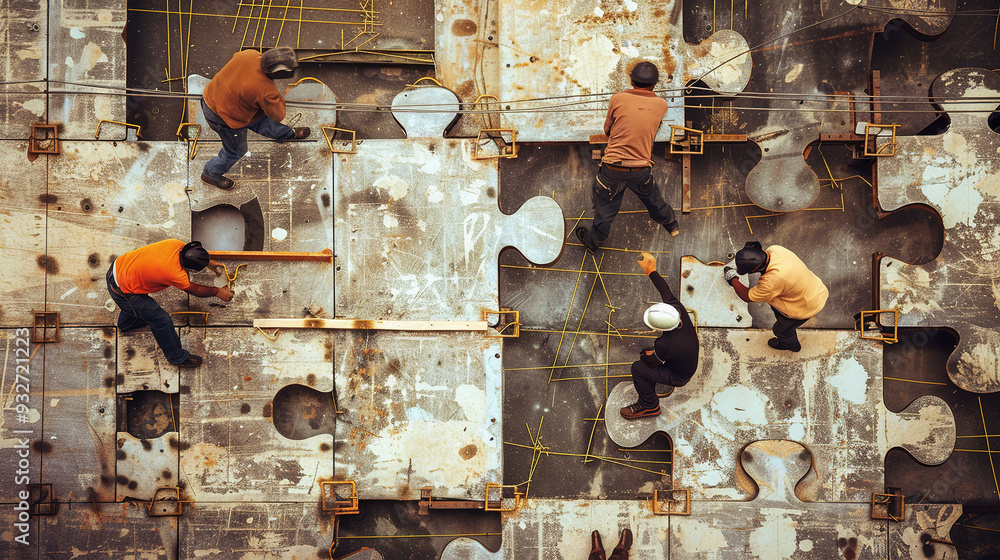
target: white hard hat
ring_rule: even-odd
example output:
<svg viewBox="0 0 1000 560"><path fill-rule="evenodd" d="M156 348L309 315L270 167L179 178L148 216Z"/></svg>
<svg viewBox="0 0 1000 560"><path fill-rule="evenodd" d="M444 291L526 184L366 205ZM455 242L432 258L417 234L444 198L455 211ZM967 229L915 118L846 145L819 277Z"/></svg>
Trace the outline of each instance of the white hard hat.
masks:
<svg viewBox="0 0 1000 560"><path fill-rule="evenodd" d="M676 328L680 325L680 313L674 306L664 303L655 303L646 310L643 317L643 321L649 328L662 331L670 331Z"/></svg>

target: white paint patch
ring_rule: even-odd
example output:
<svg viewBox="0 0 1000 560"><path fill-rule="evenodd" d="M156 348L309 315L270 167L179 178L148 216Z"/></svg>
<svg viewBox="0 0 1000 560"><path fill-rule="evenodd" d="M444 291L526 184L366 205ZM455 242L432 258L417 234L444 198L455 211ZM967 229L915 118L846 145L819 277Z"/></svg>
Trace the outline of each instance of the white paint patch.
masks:
<svg viewBox="0 0 1000 560"><path fill-rule="evenodd" d="M465 415L466 420L474 422L484 421L483 415L486 410L486 392L474 385L464 384L457 387L455 393L455 400L462 409Z"/></svg>
<svg viewBox="0 0 1000 560"><path fill-rule="evenodd" d="M45 102L41 99L32 99L23 103L22 106L25 110L27 110L31 112L37 116L42 116L46 109Z"/></svg>
<svg viewBox="0 0 1000 560"><path fill-rule="evenodd" d="M77 27L70 27L70 36L74 39L81 39L85 37L85 33L81 29Z"/></svg>
<svg viewBox="0 0 1000 560"><path fill-rule="evenodd" d="M434 420L432 415L421 407L414 406L406 409L406 418L410 421L418 421L433 422Z"/></svg>
<svg viewBox="0 0 1000 560"><path fill-rule="evenodd" d="M794 416L790 419L788 429L788 436L790 440L801 441L805 438L805 421L801 414L801 410L796 410Z"/></svg>
<svg viewBox="0 0 1000 560"><path fill-rule="evenodd" d="M278 241L282 241L286 239L288 234L287 230L280 228L276 228L272 230L271 235L272 239L274 239Z"/></svg>
<svg viewBox="0 0 1000 560"><path fill-rule="evenodd" d="M395 175L383 175L375 180L372 184L374 187L386 192L392 200L398 200L406 195L409 191L409 184L403 179Z"/></svg>
<svg viewBox="0 0 1000 560"><path fill-rule="evenodd" d="M796 529L797 521L789 517L796 512L770 508L764 508L760 511L764 517L760 527L751 532L749 540L750 553L755 557L775 560L791 558L797 549L796 536Z"/></svg>
<svg viewBox="0 0 1000 560"><path fill-rule="evenodd" d="M812 541L808 539L805 539L799 542L799 549L804 552L808 552L812 551L814 545Z"/></svg>
<svg viewBox="0 0 1000 560"><path fill-rule="evenodd" d="M63 293L60 297L61 300L64 300L70 295L77 291L79 289L76 287L74 287Z"/></svg>
<svg viewBox="0 0 1000 560"><path fill-rule="evenodd" d="M801 74L804 67L802 63L799 63L794 66L786 75L784 79L785 83L790 83L796 80Z"/></svg>
<svg viewBox="0 0 1000 560"><path fill-rule="evenodd" d="M593 14L597 17L603 17L604 13L604 11L599 7L595 7L593 11Z"/></svg>
<svg viewBox="0 0 1000 560"><path fill-rule="evenodd" d="M614 52L615 44L603 34L583 39L578 47L573 49L570 58L571 64L566 70L568 79L575 80L581 87L600 92L605 87L609 77L618 66L621 56ZM583 37L568 37L568 44L572 44L574 40L578 40Z"/></svg>
<svg viewBox="0 0 1000 560"><path fill-rule="evenodd" d="M50 407L53 408L57 407L61 399L57 398L52 398L50 401Z"/></svg>
<svg viewBox="0 0 1000 560"><path fill-rule="evenodd" d="M67 66L71 68L75 65L74 61L71 57L67 56L65 60L66 67Z"/></svg>
<svg viewBox="0 0 1000 560"><path fill-rule="evenodd" d="M733 386L722 390L713 397L711 404L713 410L732 422L742 422L754 424L766 424L766 412L768 399L753 389L743 386Z"/></svg>
<svg viewBox="0 0 1000 560"><path fill-rule="evenodd" d="M398 226L398 219L393 215L389 213L385 213L383 216L383 225L388 229L394 228Z"/></svg>
<svg viewBox="0 0 1000 560"><path fill-rule="evenodd" d="M486 184L485 180L479 179L475 179L462 185L459 192L459 200L462 205L467 206L476 203L479 199Z"/></svg>
<svg viewBox="0 0 1000 560"><path fill-rule="evenodd" d="M635 1L631 0L624 0L624 6L628 12L635 12L638 7L638 5Z"/></svg>
<svg viewBox="0 0 1000 560"><path fill-rule="evenodd" d="M438 185L433 184L428 186L426 193L426 197L428 202L432 204L436 204L442 202L444 199L444 194L441 189Z"/></svg>
<svg viewBox="0 0 1000 560"><path fill-rule="evenodd" d="M829 385L837 389L840 398L854 404L864 404L868 389L869 375L862 364L854 356L840 361L836 368L837 373L828 379Z"/></svg>
<svg viewBox="0 0 1000 560"><path fill-rule="evenodd" d="M682 549L691 553L714 552L725 548L729 545L722 531L706 522L696 520L692 518L679 520L675 534Z"/></svg>

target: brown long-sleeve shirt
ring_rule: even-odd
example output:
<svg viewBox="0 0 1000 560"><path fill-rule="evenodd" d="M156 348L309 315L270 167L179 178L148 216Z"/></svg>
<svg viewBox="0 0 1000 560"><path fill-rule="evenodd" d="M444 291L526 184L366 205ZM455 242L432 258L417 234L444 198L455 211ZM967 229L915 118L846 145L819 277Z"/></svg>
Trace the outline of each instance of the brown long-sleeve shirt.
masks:
<svg viewBox="0 0 1000 560"><path fill-rule="evenodd" d="M285 118L286 112L285 102L273 80L268 77L260 67L261 52L251 49L234 54L232 58L213 78L205 88L203 98L207 106L224 120L230 128L243 128L265 116L279 122Z"/></svg>
<svg viewBox="0 0 1000 560"><path fill-rule="evenodd" d="M631 89L611 95L604 129L609 139L602 161L614 165L633 167L652 166L651 155L654 138L668 107L668 102L651 91L643 89Z"/></svg>

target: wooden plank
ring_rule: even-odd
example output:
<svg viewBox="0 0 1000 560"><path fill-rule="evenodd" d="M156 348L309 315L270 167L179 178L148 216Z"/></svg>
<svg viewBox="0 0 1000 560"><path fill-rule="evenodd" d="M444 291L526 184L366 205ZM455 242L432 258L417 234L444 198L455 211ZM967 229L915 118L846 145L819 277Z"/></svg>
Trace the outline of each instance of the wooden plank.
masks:
<svg viewBox="0 0 1000 560"><path fill-rule="evenodd" d="M690 154L684 154L682 157L682 213L691 213L691 158Z"/></svg>
<svg viewBox="0 0 1000 560"><path fill-rule="evenodd" d="M608 136L605 134L598 134L596 135L591 135L589 139L591 144L608 144Z"/></svg>
<svg viewBox="0 0 1000 560"><path fill-rule="evenodd" d="M214 251L210 252L211 258L218 260L236 260L259 261L299 261L332 262L333 254L331 249L326 249L320 253L298 252L256 251Z"/></svg>
<svg viewBox="0 0 1000 560"><path fill-rule="evenodd" d="M390 321L355 319L290 318L254 319L254 327L261 328L313 328L317 329L364 330L421 331L486 331L488 327L487 321Z"/></svg>
<svg viewBox="0 0 1000 560"><path fill-rule="evenodd" d="M702 137L702 142L707 143L711 142L715 143L722 142L746 142L748 138L746 134L704 134Z"/></svg>

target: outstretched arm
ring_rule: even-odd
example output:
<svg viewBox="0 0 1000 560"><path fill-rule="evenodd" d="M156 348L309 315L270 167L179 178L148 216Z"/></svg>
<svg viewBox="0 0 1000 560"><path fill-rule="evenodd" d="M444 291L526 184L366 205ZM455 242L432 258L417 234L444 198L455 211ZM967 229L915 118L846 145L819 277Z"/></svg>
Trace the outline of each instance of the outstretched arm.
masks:
<svg viewBox="0 0 1000 560"><path fill-rule="evenodd" d="M679 303L679 301L670 289L666 282L656 270L656 263L655 259L650 253L642 252L642 258L637 262L640 266L649 277L659 292L664 303Z"/></svg>
<svg viewBox="0 0 1000 560"><path fill-rule="evenodd" d="M229 301L233 298L233 293L230 288L226 286L219 288L212 286L208 286L192 283L188 288L183 290L184 291L192 295L203 298L210 297L218 297L225 301Z"/></svg>
<svg viewBox="0 0 1000 560"><path fill-rule="evenodd" d="M724 278L734 289L738 297L745 302L750 303L749 294L749 290L739 279L739 277L735 270L730 267L724 267Z"/></svg>

